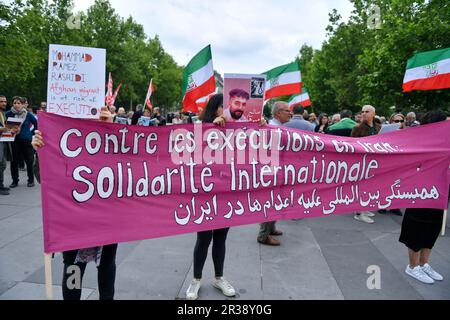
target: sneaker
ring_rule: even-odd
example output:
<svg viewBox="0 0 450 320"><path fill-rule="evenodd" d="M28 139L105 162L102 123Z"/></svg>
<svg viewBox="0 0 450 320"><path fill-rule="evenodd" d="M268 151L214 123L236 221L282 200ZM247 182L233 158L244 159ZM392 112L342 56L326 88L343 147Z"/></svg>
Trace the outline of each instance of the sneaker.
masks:
<svg viewBox="0 0 450 320"><path fill-rule="evenodd" d="M12 188L16 188L18 186L18 182L14 182L8 187Z"/></svg>
<svg viewBox="0 0 450 320"><path fill-rule="evenodd" d="M0 189L0 195L9 195L10 193L10 192L4 189Z"/></svg>
<svg viewBox="0 0 450 320"><path fill-rule="evenodd" d="M1 188L0 186L0 190L9 191L10 191L10 188L9 188L2 186Z"/></svg>
<svg viewBox="0 0 450 320"><path fill-rule="evenodd" d="M409 264L405 269L405 273L419 281L420 281L427 284L433 284L434 282L434 280L424 272L420 266L418 266L414 268L410 268Z"/></svg>
<svg viewBox="0 0 450 320"><path fill-rule="evenodd" d="M370 217L375 217L375 214L369 211L364 211L366 212L362 212L365 216Z"/></svg>
<svg viewBox="0 0 450 320"><path fill-rule="evenodd" d="M193 279L190 285L187 290L186 295L186 299L189 300L194 300L198 299L198 292L200 288L201 284L201 281L196 279Z"/></svg>
<svg viewBox="0 0 450 320"><path fill-rule="evenodd" d="M27 185L27 187L34 187L35 186L34 182L29 182Z"/></svg>
<svg viewBox="0 0 450 320"><path fill-rule="evenodd" d="M434 280L441 281L443 280L443 276L438 273L434 270L433 270L431 266L427 263L421 267L424 272L431 278Z"/></svg>
<svg viewBox="0 0 450 320"><path fill-rule="evenodd" d="M355 218L356 220L371 224L375 222L374 220L367 216L363 214L355 214L354 216L354 220Z"/></svg>
<svg viewBox="0 0 450 320"><path fill-rule="evenodd" d="M235 295L235 290L231 285L225 278L221 277L219 278L214 280L213 285L215 287L221 290L224 295L228 297L236 296Z"/></svg>

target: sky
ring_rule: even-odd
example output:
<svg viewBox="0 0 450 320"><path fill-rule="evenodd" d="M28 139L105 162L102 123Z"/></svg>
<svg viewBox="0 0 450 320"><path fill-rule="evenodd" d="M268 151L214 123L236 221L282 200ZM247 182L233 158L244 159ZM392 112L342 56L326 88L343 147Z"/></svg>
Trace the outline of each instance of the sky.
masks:
<svg viewBox="0 0 450 320"><path fill-rule="evenodd" d="M345 22L348 20L353 7L349 0L125 0L110 0L112 6L120 16L126 18L131 15L135 21L144 26L145 33L150 37L159 36L165 50L181 65L186 65L193 56L207 45L211 43L214 68L220 73L261 73L278 66L291 62L297 55L302 44L307 43L318 50L326 39L326 27L328 23L328 15L335 7ZM85 11L95 0L75 0L74 12Z"/></svg>

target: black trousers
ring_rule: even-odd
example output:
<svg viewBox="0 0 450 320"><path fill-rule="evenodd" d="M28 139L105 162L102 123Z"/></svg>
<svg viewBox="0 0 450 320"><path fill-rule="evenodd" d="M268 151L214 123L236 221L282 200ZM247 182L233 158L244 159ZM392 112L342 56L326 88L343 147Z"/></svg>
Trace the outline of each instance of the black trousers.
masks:
<svg viewBox="0 0 450 320"><path fill-rule="evenodd" d="M223 275L224 264L226 247L225 245L228 232L230 228L223 228L225 229L220 229L201 232L197 232L197 241L194 250L194 278L198 279L202 279L202 273L205 262L207 257L209 245L213 240L212 255L216 277L222 277Z"/></svg>
<svg viewBox="0 0 450 320"><path fill-rule="evenodd" d="M82 280L87 263L80 263L74 264L78 251L79 250L63 251L64 268L62 286L63 300L80 300L81 296ZM103 246L100 263L98 267L98 280L99 300L113 300L114 296L115 288L114 288L116 272L115 258L118 244L113 244L109 245ZM75 266L79 267L80 273L79 289L75 288L69 288L69 284L71 281L70 277L74 275L74 271L68 270L70 266Z"/></svg>
<svg viewBox="0 0 450 320"><path fill-rule="evenodd" d="M19 162L21 157L25 161L27 168L28 183L34 183L33 167L34 155L34 151L31 144L31 141L25 140L20 140L16 138L12 145L12 151L11 174L13 182L18 183L19 179Z"/></svg>

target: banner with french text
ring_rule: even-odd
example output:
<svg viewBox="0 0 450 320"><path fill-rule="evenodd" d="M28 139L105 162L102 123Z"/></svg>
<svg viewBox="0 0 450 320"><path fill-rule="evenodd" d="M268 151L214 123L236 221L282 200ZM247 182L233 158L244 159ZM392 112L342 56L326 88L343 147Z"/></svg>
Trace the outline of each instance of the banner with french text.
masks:
<svg viewBox="0 0 450 320"><path fill-rule="evenodd" d="M116 243L154 238L276 220L319 217L363 211L415 207L447 209L450 176L450 121L427 125L364 138L338 137L273 126L260 126L250 123L229 123L223 128L208 124L177 125L162 127L142 127L68 118L42 112L38 117L45 144L39 151L41 173L44 238L45 252L49 253Z"/></svg>

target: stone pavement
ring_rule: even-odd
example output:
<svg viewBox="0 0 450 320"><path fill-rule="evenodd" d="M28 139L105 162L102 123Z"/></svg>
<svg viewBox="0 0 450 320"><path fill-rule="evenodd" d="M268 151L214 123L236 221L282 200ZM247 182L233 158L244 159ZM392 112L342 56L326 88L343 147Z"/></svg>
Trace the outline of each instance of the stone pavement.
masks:
<svg viewBox="0 0 450 320"><path fill-rule="evenodd" d="M370 225L357 221L350 214L320 218L280 221L277 227L285 233L279 238L283 244L279 247L262 246L256 242L259 225L249 225L230 229L227 242L227 254L225 264L225 276L235 287L238 294L234 299L262 300L267 299L283 300L324 299L450 299L450 225L448 221L446 236L439 238L431 258L432 266L444 276L444 281L430 285L425 285L405 275L404 270L408 260L406 247L398 241L402 218L391 215L376 215L376 224ZM43 256L43 242L40 187L26 188L25 172L21 172L21 180L18 188L11 190L10 196L0 196L0 300L13 299L45 299ZM178 236L119 244L117 260L116 300L143 299L185 299L185 292L192 277L192 255L196 237L194 233ZM227 299L210 284L214 274L210 252L204 270L204 277L199 299ZM87 267L83 285L82 299L98 300L95 265L91 263ZM62 257L58 253L52 263L53 270L54 298L61 299ZM372 290L367 289L367 267L377 265L381 272L381 288ZM11 183L9 169L5 172L6 184Z"/></svg>

